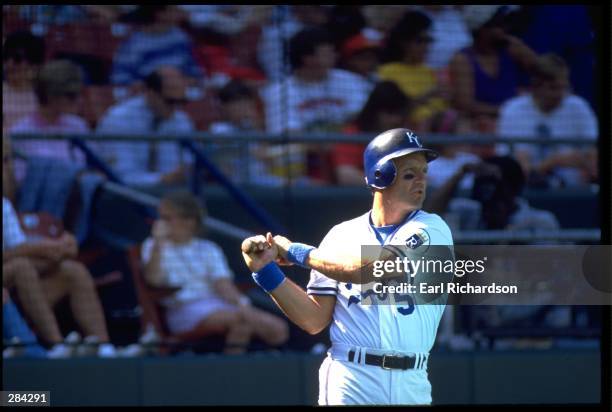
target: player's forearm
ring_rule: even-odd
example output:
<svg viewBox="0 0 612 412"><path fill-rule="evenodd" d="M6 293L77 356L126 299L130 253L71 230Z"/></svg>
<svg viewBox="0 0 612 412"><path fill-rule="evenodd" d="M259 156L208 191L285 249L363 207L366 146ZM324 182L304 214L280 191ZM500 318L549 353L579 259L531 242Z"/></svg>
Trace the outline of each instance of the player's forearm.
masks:
<svg viewBox="0 0 612 412"><path fill-rule="evenodd" d="M277 305L290 320L299 327L310 334L317 334L327 327L330 320L317 302L308 296L306 292L288 278L269 294Z"/></svg>
<svg viewBox="0 0 612 412"><path fill-rule="evenodd" d="M319 248L312 249L305 260L305 265L321 273L330 278L342 283L364 284L369 283L377 279L373 274L375 261L392 259L396 257L392 252L383 248L379 249L375 248L368 248L370 255L361 254L359 255L353 255L349 253L338 253L336 250Z"/></svg>
<svg viewBox="0 0 612 412"><path fill-rule="evenodd" d="M362 283L361 279L361 270L364 265L361 260L361 257L356 257L346 256L340 257L321 249L313 249L310 253L306 261L306 265L311 268L338 282L353 283L357 284Z"/></svg>

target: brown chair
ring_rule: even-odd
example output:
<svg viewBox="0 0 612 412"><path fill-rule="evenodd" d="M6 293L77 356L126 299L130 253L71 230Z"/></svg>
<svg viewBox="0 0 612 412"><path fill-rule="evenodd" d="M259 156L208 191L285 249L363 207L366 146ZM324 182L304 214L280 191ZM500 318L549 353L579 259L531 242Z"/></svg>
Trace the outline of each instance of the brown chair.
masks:
<svg viewBox="0 0 612 412"><path fill-rule="evenodd" d="M188 346L200 344L208 338L215 338L213 340L224 336L226 331L223 329L216 329L212 328L203 333L200 331L190 331L179 334L172 334L167 325L165 318L165 309L160 303L162 299L169 296L177 290L176 288L158 287L150 285L146 280L144 274L144 269L140 255L141 244L131 245L127 250L128 262L131 270L138 301L141 308L141 328L144 333L148 325L153 325L156 332L161 339L162 343L160 350L160 354L165 355L172 353L182 346Z"/></svg>

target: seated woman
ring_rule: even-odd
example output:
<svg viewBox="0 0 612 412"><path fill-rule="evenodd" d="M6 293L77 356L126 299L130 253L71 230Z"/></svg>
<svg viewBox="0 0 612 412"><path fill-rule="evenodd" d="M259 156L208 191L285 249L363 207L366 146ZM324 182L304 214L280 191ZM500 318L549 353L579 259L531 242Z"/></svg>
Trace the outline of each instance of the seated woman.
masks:
<svg viewBox="0 0 612 412"><path fill-rule="evenodd" d="M93 279L87 268L75 259L78 252L76 238L67 232L57 239L45 238L35 242L29 241L21 229L17 215L9 200L3 196L3 287L14 290L19 299L25 315L29 317L37 334L43 342L52 346L47 356L51 358L63 358L75 355L74 348L64 342L58 322L53 309L64 297L68 296L74 318L86 337L84 342L98 342L97 355L103 357L115 357L116 353L114 346L109 343L109 337L102 306L96 291Z"/></svg>
<svg viewBox="0 0 612 412"><path fill-rule="evenodd" d="M230 354L244 353L253 335L273 346L283 345L288 339L288 324L278 317L251 306L250 300L237 289L232 280L233 274L220 247L213 242L198 237L205 212L194 196L186 192L174 192L163 197L159 207L159 219L153 225L152 236L146 239L142 248L142 258L145 265L145 278L150 284L160 287L176 287L177 291L161 302L165 307L167 325L173 335L186 333L207 335L212 331L221 331L226 333L224 352Z"/></svg>
<svg viewBox="0 0 612 412"><path fill-rule="evenodd" d="M20 224L18 216L11 202L6 196L7 182L11 181L13 175L12 150L9 139L3 136L3 203L2 212L3 250L2 281L3 287L17 296L24 314L31 322L36 334L45 345L52 346L46 356L53 358L66 358L79 354L84 356L97 354L102 357L116 357L115 347L110 343L103 307L98 296L93 278L86 266L76 260L78 253L78 246L75 237L67 232L63 232L60 237L52 238L45 237L36 240L28 239ZM81 339L76 332L69 334L64 340L53 308L65 297L69 297L71 309L75 320L85 337L83 351L67 343L76 343Z"/></svg>

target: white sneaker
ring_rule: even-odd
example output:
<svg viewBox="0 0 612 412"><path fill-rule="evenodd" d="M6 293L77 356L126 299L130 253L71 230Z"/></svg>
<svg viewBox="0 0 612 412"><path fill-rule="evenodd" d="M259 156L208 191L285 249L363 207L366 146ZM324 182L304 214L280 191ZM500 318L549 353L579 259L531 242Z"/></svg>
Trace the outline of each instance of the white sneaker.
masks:
<svg viewBox="0 0 612 412"><path fill-rule="evenodd" d="M66 344L75 346L81 343L81 336L78 332L74 331L72 331L65 337L64 342Z"/></svg>
<svg viewBox="0 0 612 412"><path fill-rule="evenodd" d="M14 358L18 357L20 356L19 349L11 346L12 347L8 347L3 350L2 355L3 359Z"/></svg>
<svg viewBox="0 0 612 412"><path fill-rule="evenodd" d="M79 333L75 331L71 331L65 338L63 343L56 344L49 350L47 354L48 358L55 359L60 359L74 357L77 351L77 346L81 341L81 337Z"/></svg>
<svg viewBox="0 0 612 412"><path fill-rule="evenodd" d="M72 345L68 345L64 343L60 343L54 345L47 353L47 357L51 359L61 359L70 358L74 356L74 348Z"/></svg>
<svg viewBox="0 0 612 412"><path fill-rule="evenodd" d="M97 356L103 358L116 358L118 355L115 346L110 343L103 343L98 346Z"/></svg>
<svg viewBox="0 0 612 412"><path fill-rule="evenodd" d="M81 357L93 357L97 355L99 343L99 337L91 335L86 337L80 345L76 349L76 356Z"/></svg>
<svg viewBox="0 0 612 412"><path fill-rule="evenodd" d="M140 339L139 337L139 342L144 345L150 344L148 345L156 344L161 342L161 338L160 337L157 333L153 325L149 324L146 328L145 333L141 335Z"/></svg>
<svg viewBox="0 0 612 412"><path fill-rule="evenodd" d="M125 347L118 350L119 354L120 357L127 358L131 358L145 356L146 352L145 348L141 345L137 343L133 344L131 344Z"/></svg>
<svg viewBox="0 0 612 412"><path fill-rule="evenodd" d="M15 336L8 341L8 347L3 350L3 358L11 358L20 357L23 355L24 349L19 338Z"/></svg>

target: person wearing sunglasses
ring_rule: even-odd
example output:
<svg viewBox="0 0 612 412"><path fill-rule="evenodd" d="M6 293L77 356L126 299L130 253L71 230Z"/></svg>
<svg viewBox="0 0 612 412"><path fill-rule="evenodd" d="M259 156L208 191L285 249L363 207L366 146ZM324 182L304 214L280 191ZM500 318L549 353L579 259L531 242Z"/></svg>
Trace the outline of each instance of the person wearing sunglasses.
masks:
<svg viewBox="0 0 612 412"><path fill-rule="evenodd" d="M387 40L384 60L387 62L378 68L379 79L395 82L413 102L413 111L411 117L412 127L417 131L422 130L427 121L434 115L448 106L444 98L447 94L435 71L426 65L426 59L430 45L434 39L430 33L432 22L428 16L419 11L408 11L390 32Z"/></svg>
<svg viewBox="0 0 612 412"><path fill-rule="evenodd" d="M34 82L36 74L44 62L45 45L43 39L33 35L28 31L16 31L7 36L3 46L3 72L4 76L3 85L3 133L7 133L15 122L21 118L34 113L38 107L36 96L34 92Z"/></svg>
<svg viewBox="0 0 612 412"><path fill-rule="evenodd" d="M187 80L178 68L165 66L153 71L143 79L144 91L140 94L123 101L109 108L98 123L97 133L104 134L131 135L171 135L195 132L194 124L188 115L181 108L187 103L186 94ZM101 153L110 166L126 183L139 186L180 183L184 180L189 156L181 150L176 143L170 142L110 141L100 144Z"/></svg>
<svg viewBox="0 0 612 412"><path fill-rule="evenodd" d="M9 130L10 135L34 133L43 134L77 134L89 132L89 126L83 118L77 115L79 108L78 102L83 83L83 76L80 68L68 60L54 60L45 64L38 72L34 81L34 90L39 108L34 112L19 119ZM85 165L84 155L79 151L71 149L68 140L29 139L15 141L14 148L29 157L40 157L53 158L79 165ZM17 182L21 182L25 176L26 165L15 162L15 175Z"/></svg>

